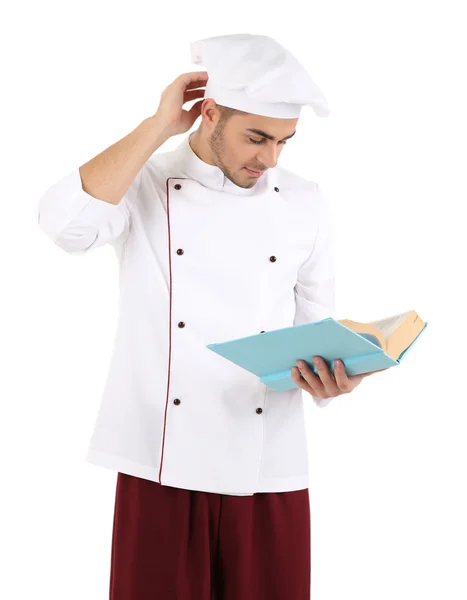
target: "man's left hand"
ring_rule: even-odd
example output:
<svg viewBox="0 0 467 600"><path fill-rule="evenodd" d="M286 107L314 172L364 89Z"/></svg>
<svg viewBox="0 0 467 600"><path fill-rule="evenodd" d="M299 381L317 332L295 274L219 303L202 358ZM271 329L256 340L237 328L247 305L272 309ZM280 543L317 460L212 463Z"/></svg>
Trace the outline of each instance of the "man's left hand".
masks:
<svg viewBox="0 0 467 600"><path fill-rule="evenodd" d="M357 387L365 377L388 369L384 369L352 376L347 376L343 362L338 360L334 360L334 377L328 368L325 362L321 357L315 356L312 360L318 371L318 375L315 374L305 361L299 360L297 362L298 367L292 367L292 378L297 386L314 396L322 398L336 397L340 395L349 393Z"/></svg>

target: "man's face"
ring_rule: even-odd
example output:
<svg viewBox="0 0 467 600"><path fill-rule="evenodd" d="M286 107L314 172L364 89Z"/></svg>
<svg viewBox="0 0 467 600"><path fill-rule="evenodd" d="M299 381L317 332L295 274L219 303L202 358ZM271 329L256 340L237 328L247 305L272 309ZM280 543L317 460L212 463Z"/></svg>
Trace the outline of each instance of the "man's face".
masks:
<svg viewBox="0 0 467 600"><path fill-rule="evenodd" d="M287 141L295 132L298 119L281 119L249 114L244 115L234 115L226 122L218 121L216 125L208 139L214 162L235 185L245 188L253 187L265 171L276 166L280 154ZM247 168L261 173L257 176L248 172ZM275 139L270 139L263 134L270 136Z"/></svg>

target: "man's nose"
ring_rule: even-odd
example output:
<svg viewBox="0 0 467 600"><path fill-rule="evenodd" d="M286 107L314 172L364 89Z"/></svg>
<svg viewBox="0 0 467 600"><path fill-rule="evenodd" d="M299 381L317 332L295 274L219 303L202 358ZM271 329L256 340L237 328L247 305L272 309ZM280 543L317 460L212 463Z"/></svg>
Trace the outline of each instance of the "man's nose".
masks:
<svg viewBox="0 0 467 600"><path fill-rule="evenodd" d="M277 146L273 144L274 145L266 146L261 149L261 153L257 156L260 163L264 165L268 168L274 168L277 164L280 151Z"/></svg>

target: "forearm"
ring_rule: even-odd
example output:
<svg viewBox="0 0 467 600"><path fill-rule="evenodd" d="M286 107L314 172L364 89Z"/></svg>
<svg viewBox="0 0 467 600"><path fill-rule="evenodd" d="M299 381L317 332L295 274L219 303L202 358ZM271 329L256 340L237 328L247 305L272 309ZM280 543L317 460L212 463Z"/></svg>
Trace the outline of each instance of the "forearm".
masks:
<svg viewBox="0 0 467 600"><path fill-rule="evenodd" d="M165 131L155 115L146 119L129 134L84 164L79 169L83 190L95 198L114 204L119 203L144 164L157 149L170 137Z"/></svg>

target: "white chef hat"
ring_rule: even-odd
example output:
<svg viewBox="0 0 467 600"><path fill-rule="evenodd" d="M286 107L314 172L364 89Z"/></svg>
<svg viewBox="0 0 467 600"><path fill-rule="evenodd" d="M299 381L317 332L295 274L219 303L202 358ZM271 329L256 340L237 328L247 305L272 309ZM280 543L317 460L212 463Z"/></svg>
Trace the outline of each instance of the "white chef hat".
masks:
<svg viewBox="0 0 467 600"><path fill-rule="evenodd" d="M293 55L269 36L243 33L217 36L195 41L190 44L191 58L193 63L204 66L208 74L204 98L212 98L218 104L255 114L278 118L299 118L302 105L310 105L318 116L327 116L330 112L326 99L309 74Z"/></svg>

